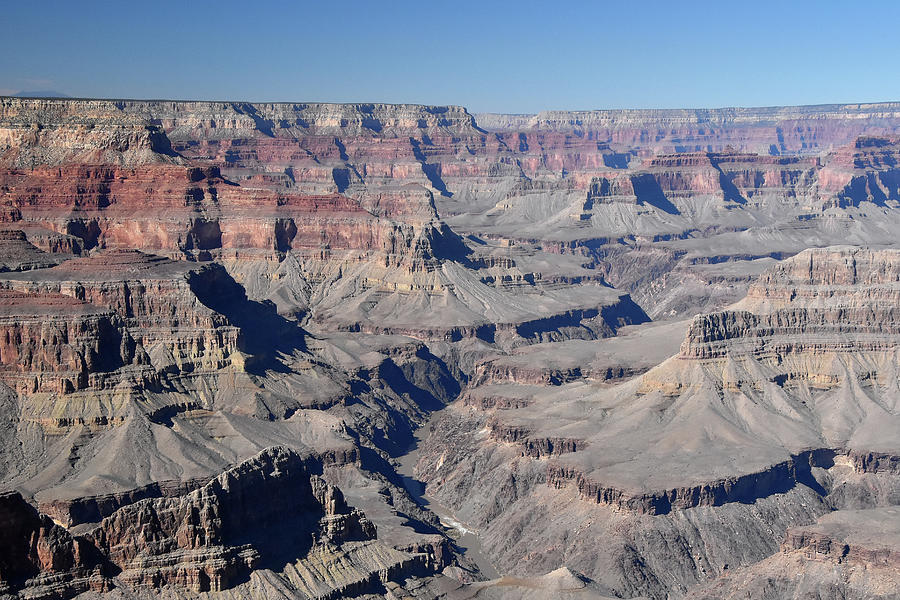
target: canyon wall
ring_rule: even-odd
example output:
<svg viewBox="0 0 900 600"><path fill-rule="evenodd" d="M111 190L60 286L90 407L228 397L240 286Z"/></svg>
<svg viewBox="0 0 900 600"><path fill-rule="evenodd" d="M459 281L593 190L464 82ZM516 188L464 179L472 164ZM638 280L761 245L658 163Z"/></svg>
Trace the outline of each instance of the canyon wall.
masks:
<svg viewBox="0 0 900 600"><path fill-rule="evenodd" d="M768 573L778 573L775 594L791 589L782 575L792 567L846 595L891 591L894 550L842 537L842 521L865 523L898 503L897 308L900 265L895 248L900 218L900 104L709 110L548 112L537 115L474 115L456 106L0 98L0 468L2 536L24 552L0 554L1 592L21 598L67 597L86 592L189 597L501 597L569 586L598 597L675 597L755 590ZM417 472L429 496L453 511L453 525L399 476L397 463L431 415L445 407L422 441ZM486 568L464 548L460 530L476 531L488 560L506 576L486 583ZM853 579L861 568L879 569L878 590ZM824 559L847 575L843 584L820 573Z"/></svg>

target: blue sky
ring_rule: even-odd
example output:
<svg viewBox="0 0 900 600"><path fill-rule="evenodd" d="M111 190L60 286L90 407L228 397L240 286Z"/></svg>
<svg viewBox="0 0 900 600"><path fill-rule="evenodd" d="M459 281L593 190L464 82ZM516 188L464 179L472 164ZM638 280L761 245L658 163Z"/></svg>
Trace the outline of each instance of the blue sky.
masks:
<svg viewBox="0 0 900 600"><path fill-rule="evenodd" d="M0 93L49 89L80 97L231 99L259 101L405 102L463 105L476 112L534 112L546 109L751 106L900 100L900 2L773 2L763 0L704 2L650 1L590 2L546 1L370 2L344 1L298 2L182 0L178 2L123 0L117 2L9 0L0 13Z"/></svg>

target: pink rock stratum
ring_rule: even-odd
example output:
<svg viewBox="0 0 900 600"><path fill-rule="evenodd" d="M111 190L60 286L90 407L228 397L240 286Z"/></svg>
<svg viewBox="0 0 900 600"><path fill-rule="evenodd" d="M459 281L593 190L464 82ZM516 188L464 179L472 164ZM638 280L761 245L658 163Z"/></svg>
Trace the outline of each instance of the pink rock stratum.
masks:
<svg viewBox="0 0 900 600"><path fill-rule="evenodd" d="M0 597L13 599L102 598L620 598L893 599L900 589L900 103L709 110L638 110L471 115L464 107L421 105L65 100L0 97Z"/></svg>

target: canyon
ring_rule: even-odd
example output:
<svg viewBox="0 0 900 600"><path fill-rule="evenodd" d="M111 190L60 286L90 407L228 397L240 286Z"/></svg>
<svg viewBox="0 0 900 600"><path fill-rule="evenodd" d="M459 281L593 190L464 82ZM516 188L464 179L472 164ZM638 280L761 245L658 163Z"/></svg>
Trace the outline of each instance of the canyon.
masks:
<svg viewBox="0 0 900 600"><path fill-rule="evenodd" d="M472 114L459 106L0 98L0 596L7 598L520 598L899 598L900 573L900 103L689 110L552 111L533 115Z"/></svg>

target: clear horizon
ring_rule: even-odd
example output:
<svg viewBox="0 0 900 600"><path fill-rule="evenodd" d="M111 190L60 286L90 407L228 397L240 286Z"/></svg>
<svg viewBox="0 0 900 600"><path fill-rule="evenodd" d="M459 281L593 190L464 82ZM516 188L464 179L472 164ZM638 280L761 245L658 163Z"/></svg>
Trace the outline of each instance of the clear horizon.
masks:
<svg viewBox="0 0 900 600"><path fill-rule="evenodd" d="M556 2L552 10L537 2L426 4L401 1L384 8L353 0L339 4L258 2L251 7L231 0L222 2L127 4L104 2L55 2L9 6L0 29L0 94L53 91L73 97L272 102L376 102L465 106L471 113L535 113L545 110L688 109L900 102L900 79L895 61L900 45L892 30L900 14L899 4L878 1L851 12L837 2L781 3L765 0L746 7L704 1L676 4L651 1L627 4Z"/></svg>
<svg viewBox="0 0 900 600"><path fill-rule="evenodd" d="M324 101L312 99L288 100L248 100L244 98L174 98L86 96L52 95L42 95L36 91L31 95L22 92L8 93L4 90L0 97L60 100L86 100L152 102L210 102L268 104L375 104L435 106L460 106L472 114L495 114L512 116L525 115L533 115L543 112L588 112L642 110L673 110L702 110L755 109L828 106L849 106L858 105L862 106L884 104L900 104L900 100L854 101L842 102L825 102L813 104L787 104L760 106L693 106L661 107L651 106L645 107L581 108L558 108L529 112L476 111L464 105L449 103L428 104L412 102L394 102L357 100L340 102ZM56 93L56 89L45 91Z"/></svg>

